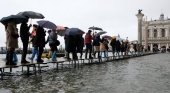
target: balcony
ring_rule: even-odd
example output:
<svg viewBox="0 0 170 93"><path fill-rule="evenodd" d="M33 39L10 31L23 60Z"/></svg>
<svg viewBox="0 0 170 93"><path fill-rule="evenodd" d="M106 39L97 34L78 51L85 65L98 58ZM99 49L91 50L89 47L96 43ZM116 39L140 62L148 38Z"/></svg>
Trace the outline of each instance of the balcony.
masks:
<svg viewBox="0 0 170 93"><path fill-rule="evenodd" d="M155 37L157 38L153 37L149 37L148 40L159 41L165 41L170 40L170 37Z"/></svg>

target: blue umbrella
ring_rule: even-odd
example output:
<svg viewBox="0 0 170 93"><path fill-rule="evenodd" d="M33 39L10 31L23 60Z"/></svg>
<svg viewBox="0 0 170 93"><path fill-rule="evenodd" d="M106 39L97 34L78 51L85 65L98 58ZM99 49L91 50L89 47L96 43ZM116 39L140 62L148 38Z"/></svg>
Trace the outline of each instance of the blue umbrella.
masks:
<svg viewBox="0 0 170 93"><path fill-rule="evenodd" d="M1 23L5 25L6 24L10 22L15 22L17 24L28 21L29 20L25 17L20 15L9 15L11 16L3 17L0 21Z"/></svg>
<svg viewBox="0 0 170 93"><path fill-rule="evenodd" d="M65 35L75 35L84 34L84 31L80 30L82 29L76 28L70 28L66 30Z"/></svg>
<svg viewBox="0 0 170 93"><path fill-rule="evenodd" d="M51 29L55 29L55 31L57 27L54 23L47 20L39 20L41 21L37 21L38 25L45 28Z"/></svg>

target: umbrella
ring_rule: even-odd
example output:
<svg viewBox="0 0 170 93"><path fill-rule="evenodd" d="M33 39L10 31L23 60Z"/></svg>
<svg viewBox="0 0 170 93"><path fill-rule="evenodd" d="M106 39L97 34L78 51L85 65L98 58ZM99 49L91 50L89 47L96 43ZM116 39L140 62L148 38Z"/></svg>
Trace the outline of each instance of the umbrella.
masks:
<svg viewBox="0 0 170 93"><path fill-rule="evenodd" d="M45 28L52 29L56 29L57 27L54 23L47 20L39 20L41 21L37 21L38 25Z"/></svg>
<svg viewBox="0 0 170 93"><path fill-rule="evenodd" d="M31 11L23 11L25 12L20 12L16 15L20 15L28 17L34 19L41 19L46 18L40 13L39 13Z"/></svg>
<svg viewBox="0 0 170 93"><path fill-rule="evenodd" d="M5 25L6 24L10 22L15 22L17 24L24 22L26 22L28 19L26 17L19 15L9 15L11 16L3 17L0 21L1 23Z"/></svg>
<svg viewBox="0 0 170 93"><path fill-rule="evenodd" d="M85 32L78 28L70 28L65 31L65 35L75 35L84 34Z"/></svg>
<svg viewBox="0 0 170 93"><path fill-rule="evenodd" d="M112 37L108 35L105 35L101 37L111 40L112 38Z"/></svg>
<svg viewBox="0 0 170 93"><path fill-rule="evenodd" d="M101 35L107 33L106 31L102 31L100 32L99 32L95 35Z"/></svg>
<svg viewBox="0 0 170 93"><path fill-rule="evenodd" d="M57 26L57 29L56 30L58 35L63 36L65 35L65 31L66 31L65 27L61 26Z"/></svg>
<svg viewBox="0 0 170 93"><path fill-rule="evenodd" d="M96 27L92 26L94 27L89 27L89 29L96 30L102 30L102 28Z"/></svg>

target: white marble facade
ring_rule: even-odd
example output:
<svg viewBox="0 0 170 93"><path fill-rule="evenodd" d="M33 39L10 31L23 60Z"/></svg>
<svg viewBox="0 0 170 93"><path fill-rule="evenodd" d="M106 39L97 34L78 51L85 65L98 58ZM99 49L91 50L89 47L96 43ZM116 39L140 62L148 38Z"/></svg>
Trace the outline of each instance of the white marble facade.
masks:
<svg viewBox="0 0 170 93"><path fill-rule="evenodd" d="M168 18L165 19L164 16L164 14L161 14L159 19L157 20L156 20L147 21L148 23L147 30L145 26L146 26L146 21L144 21L142 23L142 36L141 34L142 40L142 45L145 45L146 41L145 43L146 37L145 37L147 34L147 42L148 44L146 45L150 46L151 51L153 47L153 46L157 46L159 50L162 47L166 47L166 50L170 45L170 19ZM148 31L147 33L145 32Z"/></svg>

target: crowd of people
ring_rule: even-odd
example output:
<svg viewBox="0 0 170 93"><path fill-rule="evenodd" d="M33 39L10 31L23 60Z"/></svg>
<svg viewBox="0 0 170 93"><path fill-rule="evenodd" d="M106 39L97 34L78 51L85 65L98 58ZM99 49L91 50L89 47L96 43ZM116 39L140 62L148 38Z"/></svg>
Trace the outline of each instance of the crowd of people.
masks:
<svg viewBox="0 0 170 93"><path fill-rule="evenodd" d="M30 42L32 42L32 56L28 58L33 62L36 54L37 56L37 62L44 62L41 58L44 48L48 42L51 50L51 61L57 61L57 57L56 54L58 50L57 46L60 45L60 41L58 39L57 31L53 29L46 31L45 32L44 28L38 25L30 25L28 26L27 22L22 22L21 26L20 27L20 35L18 32L17 25L13 22L9 22L9 23L5 25L6 35L7 45L6 64L9 65L16 65L16 61L18 61L15 51L16 48L18 48L18 39L20 36L23 46L22 55L21 59L21 63L30 63L26 59L28 44ZM92 30L88 30L84 38L83 35L85 33L80 33L71 35L67 34L64 35L65 45L66 57L69 61L72 58L73 60L82 59L83 52L84 46L85 48L85 59L101 58L103 54L104 56L102 57L108 57L108 51L112 51L113 56L128 55L128 53L134 54L137 52L141 52L143 51L143 47L142 45L130 43L127 39L125 40L121 40L116 37L112 37L112 39L107 38L105 37L101 37L101 35L96 33L92 33ZM66 31L71 28L65 27L64 31ZM45 38L46 34L47 31L48 35L47 41ZM32 26L32 32L29 32L29 31ZM77 56L77 53L80 53L80 57ZM71 52L72 56L71 58L70 55Z"/></svg>
<svg viewBox="0 0 170 93"><path fill-rule="evenodd" d="M19 35L18 30L15 22L9 22L9 23L5 25L6 35L7 52L6 57L6 65L16 65L16 61L19 61L15 58L17 58L15 53L15 49L18 48L18 39L20 36L23 46L22 55L21 59L21 63L26 64L24 63L29 63L26 59L27 52L29 40L30 36L32 38L31 40L33 47L33 52L32 52L33 54L31 58L33 61L33 59L36 53L38 55L37 58L37 62L43 62L43 60L41 58L42 52L43 54L43 49L45 46L46 42L45 38L46 34L46 31L41 27L37 25L33 25L33 30L32 33L29 32L30 28L32 25L27 26L29 25L27 23L28 21L25 22L21 23L20 29L20 33ZM17 60L14 60L15 59Z"/></svg>
<svg viewBox="0 0 170 93"><path fill-rule="evenodd" d="M105 57L105 58L109 56L108 53L110 51L112 51L112 56L118 56L118 57L122 56L131 55L133 56L138 54L142 54L144 47L142 45L138 44L131 43L127 40L129 39L123 40L119 39L119 37L112 37L111 41L109 38L102 37L100 34L94 33L93 34L91 30L87 30L89 31L86 33L84 38L83 39L82 34L74 35L68 35L70 36L65 35L65 49L67 53L66 57L68 58L66 59L71 59L69 55L71 52L73 60L82 59L82 57L84 46L85 48L85 59L87 59L100 58ZM78 59L77 53L80 53L80 57ZM111 50L110 48L111 46ZM96 55L97 53L97 57Z"/></svg>

